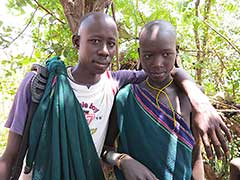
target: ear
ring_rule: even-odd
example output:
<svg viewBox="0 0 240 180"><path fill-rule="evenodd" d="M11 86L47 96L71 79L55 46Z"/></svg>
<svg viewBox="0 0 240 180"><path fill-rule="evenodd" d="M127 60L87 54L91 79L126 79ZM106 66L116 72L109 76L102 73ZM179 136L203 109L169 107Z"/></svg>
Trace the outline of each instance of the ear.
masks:
<svg viewBox="0 0 240 180"><path fill-rule="evenodd" d="M78 35L73 35L72 38L73 47L77 49L79 49L79 48L80 44L79 46L80 36Z"/></svg>
<svg viewBox="0 0 240 180"><path fill-rule="evenodd" d="M139 59L137 63L137 70L142 70L142 66L140 58L140 48L138 48L137 51L138 51Z"/></svg>
<svg viewBox="0 0 240 180"><path fill-rule="evenodd" d="M142 70L142 65L140 60L138 60L137 65L137 70Z"/></svg>
<svg viewBox="0 0 240 180"><path fill-rule="evenodd" d="M176 55L174 65L176 68L179 68L179 65L178 62L179 64L178 60L179 62L179 57L177 53Z"/></svg>

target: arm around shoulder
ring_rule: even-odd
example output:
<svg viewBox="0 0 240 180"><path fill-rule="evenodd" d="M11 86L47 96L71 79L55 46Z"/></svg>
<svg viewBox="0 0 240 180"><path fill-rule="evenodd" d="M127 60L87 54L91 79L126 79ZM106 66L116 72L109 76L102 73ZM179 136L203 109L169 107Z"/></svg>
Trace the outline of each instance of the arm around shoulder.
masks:
<svg viewBox="0 0 240 180"><path fill-rule="evenodd" d="M198 87L193 80L192 77L187 74L183 69L179 68L175 68L172 73L173 78L180 87L185 92L189 99L196 114L195 118L193 119L193 123L195 123L204 145L208 158L212 158L213 154L211 144L213 145L218 158L221 159L223 155L222 150L228 155L228 148L224 134L225 134L229 142L231 140L231 136L230 132L226 126L222 119L215 109L211 104L208 98Z"/></svg>

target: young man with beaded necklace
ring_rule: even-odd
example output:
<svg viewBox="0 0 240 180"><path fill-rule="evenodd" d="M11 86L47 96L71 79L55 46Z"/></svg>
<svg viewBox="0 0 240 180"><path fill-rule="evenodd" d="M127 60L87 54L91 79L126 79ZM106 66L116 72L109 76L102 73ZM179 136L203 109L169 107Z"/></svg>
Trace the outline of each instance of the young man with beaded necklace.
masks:
<svg viewBox="0 0 240 180"><path fill-rule="evenodd" d="M106 161L117 166L123 171L116 171L117 180L124 179L130 180L139 179L146 179L150 180L161 179L191 179L191 176L195 179L199 180L204 179L204 173L198 134L194 131L197 143L195 145L196 150L193 154L194 140L191 130L191 119L194 119L196 114L192 108L187 96L181 91L172 77L171 72L174 67L176 56L176 35L175 28L168 22L161 20L155 20L145 25L140 33L139 41L140 45L139 50L140 63L147 76L146 80L138 84L134 84L128 85L119 91L116 97L115 105L117 117L110 121L117 121L119 131L118 152L123 153L118 156L111 152L106 154ZM192 176L192 166L194 167ZM116 159L113 162L114 155ZM112 135L108 134L109 138ZM192 161L192 154L193 156L193 164Z"/></svg>
<svg viewBox="0 0 240 180"><path fill-rule="evenodd" d="M137 73L135 72L125 71L111 72L107 70L116 51L117 37L117 27L113 19L106 14L94 12L83 17L77 35L73 36L73 44L78 49L79 55L77 65L68 69L69 82L84 111L86 106L85 99L87 102L87 108L90 108L93 113L97 113L94 117L99 117L99 119L90 119L88 122L91 130L93 129L92 133L93 140L99 156L100 155L105 137L108 121L108 117L112 106L115 93L119 88L125 84L132 82L139 82L145 78L144 72ZM16 159L22 137L25 121L25 117L27 114L29 109L30 91L29 85L34 74L30 73L24 78L21 84L16 95L6 126L10 129L7 146L5 151L0 159L0 179L8 179L10 174L11 169ZM201 99L196 98L193 94L196 94L189 91L189 87L192 87L191 90L197 87L191 81L187 81L186 73L177 72L174 76L175 81L182 82L184 78L186 83L181 84L186 90L193 105L199 112L199 117L197 123L201 131L200 134L204 137L207 147L211 147L208 141L208 138L217 137L213 133L217 130L222 130L229 136L229 131L219 117L216 112L212 107L207 98L196 89L199 93L197 93ZM219 143L220 139L224 151L227 151L226 142L221 132L219 137L213 139ZM97 90L99 83L104 88L108 88L104 92L98 89ZM99 96L104 96L103 92L107 94L106 98L110 102L106 102ZM97 133L96 131L96 127L93 127L93 122L99 125ZM91 96L91 90L95 89L96 96ZM101 117L103 113L99 110L99 106L104 113L104 118ZM88 113L86 110L86 119L88 120ZM100 101L105 102L105 106L101 104ZM212 151L209 148L210 156ZM208 132L212 132L212 134L208 134ZM93 103L90 98L93 98ZM107 84L102 84L103 82Z"/></svg>

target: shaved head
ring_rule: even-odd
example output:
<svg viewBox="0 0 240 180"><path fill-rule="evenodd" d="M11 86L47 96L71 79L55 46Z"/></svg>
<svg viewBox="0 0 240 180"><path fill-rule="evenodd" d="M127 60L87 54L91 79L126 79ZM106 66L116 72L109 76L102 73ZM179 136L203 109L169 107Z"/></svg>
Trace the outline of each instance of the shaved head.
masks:
<svg viewBox="0 0 240 180"><path fill-rule="evenodd" d="M77 35L73 35L72 40L74 46L78 51L79 65L82 71L86 71L87 73L95 76L104 73L109 66L116 52L116 48L118 36L116 24L112 17L106 14L99 12L92 12L82 17L80 23Z"/></svg>
<svg viewBox="0 0 240 180"><path fill-rule="evenodd" d="M150 22L144 26L139 35L139 54L140 60L142 67L153 85L154 83L156 87L163 87L161 83L168 82L171 78L171 70L173 69L176 56L176 32L174 27L171 23L161 20L156 20Z"/></svg>
<svg viewBox="0 0 240 180"><path fill-rule="evenodd" d="M174 26L170 23L166 21L162 20L156 20L148 23L144 26L139 34L140 46L142 42L142 41L147 38L149 39L153 39L160 35L169 35L174 39L176 39L176 31Z"/></svg>
<svg viewBox="0 0 240 180"><path fill-rule="evenodd" d="M92 12L90 13L89 13L83 16L80 20L79 28L78 31L78 35L80 35L82 30L86 28L90 25L94 24L96 21L101 22L102 22L102 24L112 25L116 27L116 33L117 31L117 27L115 22L112 17L104 13L100 12ZM98 28L97 26L96 28Z"/></svg>

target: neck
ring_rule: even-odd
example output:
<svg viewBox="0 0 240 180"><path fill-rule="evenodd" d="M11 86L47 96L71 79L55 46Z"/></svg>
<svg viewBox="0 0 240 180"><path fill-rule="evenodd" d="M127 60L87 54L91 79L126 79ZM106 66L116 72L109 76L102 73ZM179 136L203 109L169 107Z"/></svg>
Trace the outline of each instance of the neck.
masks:
<svg viewBox="0 0 240 180"><path fill-rule="evenodd" d="M145 82L146 82L146 85L150 91L150 92L153 91L157 92L155 99L155 102L158 107L159 108L160 108L159 101L159 97L162 92L165 96L171 109L174 122L174 129L176 126L176 119L174 109L169 97L167 93L167 92L163 91L167 88L172 84L173 80L170 75L169 78L166 78L161 85L158 83L157 84L158 86L151 84L150 85L149 78L147 78Z"/></svg>
<svg viewBox="0 0 240 180"><path fill-rule="evenodd" d="M72 75L74 79L75 82L79 84L86 85L92 85L98 82L100 79L101 74L95 74L89 73L89 71L78 64L77 66L73 67L72 71Z"/></svg>
<svg viewBox="0 0 240 180"><path fill-rule="evenodd" d="M153 87L159 90L161 89L165 90L164 89L171 85L171 81L173 80L171 76L168 76L166 79L160 82L157 82L152 80L147 77L146 82L147 80L149 84Z"/></svg>

